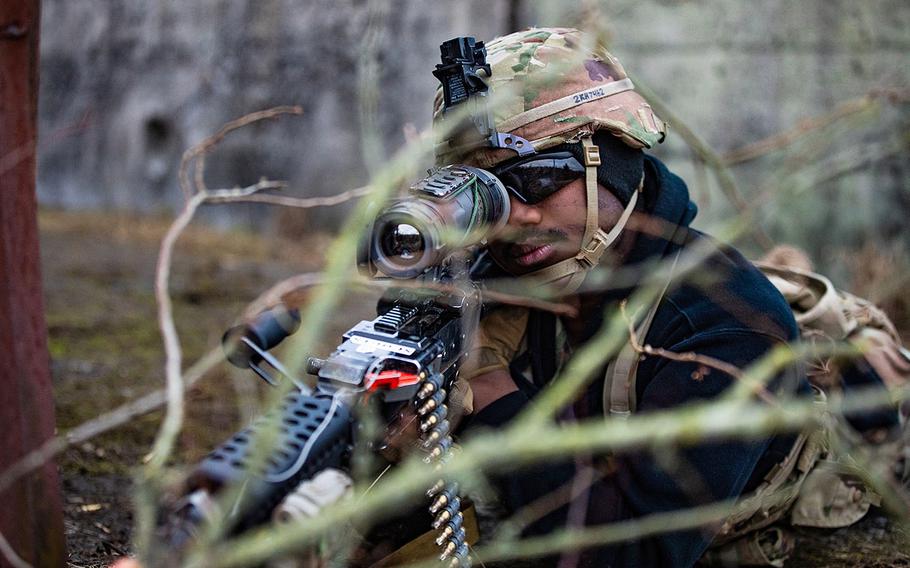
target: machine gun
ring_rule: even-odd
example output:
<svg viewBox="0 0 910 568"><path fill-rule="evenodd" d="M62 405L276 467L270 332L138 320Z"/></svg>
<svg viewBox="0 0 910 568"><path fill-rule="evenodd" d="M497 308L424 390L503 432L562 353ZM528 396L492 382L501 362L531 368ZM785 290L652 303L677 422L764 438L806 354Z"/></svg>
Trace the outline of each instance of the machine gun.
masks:
<svg viewBox="0 0 910 568"><path fill-rule="evenodd" d="M378 215L358 248L358 267L369 278L395 278L409 281L409 287L391 287L379 302L376 319L361 322L349 329L337 349L326 359L309 358L306 370L318 378L313 390L268 352L296 329L300 319L294 311L280 308L265 312L249 324L229 330L224 337L228 360L239 367L249 368L271 385L277 385L282 377L294 383L294 389L275 410L222 444L193 471L183 498L165 521L166 540L176 546L189 540L212 513L216 495L225 487L244 482L242 501L233 506L229 521L235 533L266 522L277 508L306 481L328 468L348 470L358 429L353 411L367 400L376 402L381 414L388 419L410 404L417 417L422 447L429 462L445 460L452 445L447 399L457 375L461 358L479 315L481 300L475 269L484 263L473 261L473 252L506 223L509 213L509 197L501 181L487 171L468 167L452 166L431 170L428 177L412 185L408 196L393 200ZM428 491L433 528L441 531L437 539L442 558L457 566L470 565L456 485L440 482ZM262 469L253 471L252 460L260 433L271 424L277 425L277 440Z"/></svg>
<svg viewBox="0 0 910 568"><path fill-rule="evenodd" d="M308 386L268 352L296 329L300 317L292 310L277 308L263 313L251 323L227 331L224 340L229 362L252 370L271 385L277 385L281 376L295 385L280 406L218 447L192 472L184 495L162 522L165 540L177 547L191 539L198 528L213 516L217 493L241 482L245 487L229 514L230 530L237 533L266 522L308 480L330 468L349 469L355 442L362 433L354 418L357 406L374 401L387 421L409 405L417 416L422 448L428 462L445 461L452 445L448 400L468 338L479 315L480 295L472 270L481 264L464 261L506 225L510 212L510 197L502 181L489 171L462 165L450 165L429 171L428 176L411 187L408 196L394 200L378 214L358 249L358 267L369 277L409 279L416 287L392 288L380 299L375 320L361 322L344 333L342 342L327 359L309 358L306 370L317 377L315 389ZM534 154L532 145L521 137L497 133L487 101L488 87L485 81L492 73L483 44L468 36L449 40L440 46L441 62L433 72L444 88L444 116L457 117L452 109L467 104L466 120L453 125L457 148L467 149L481 146L512 149L519 156ZM435 543L442 549L441 558L452 566L470 566L456 485L441 481L428 490L433 528L440 531ZM273 449L260 467L255 463L257 442L271 428L276 434Z"/></svg>
<svg viewBox="0 0 910 568"><path fill-rule="evenodd" d="M417 416L421 446L428 464L446 459L452 444L447 404L470 325L479 306L479 295L475 286L459 284L451 276L451 266L426 272L420 279L428 288L390 288L379 301L376 318L356 324L345 333L339 346L326 359L308 358L306 371L316 376L316 388L310 388L268 352L299 326L298 312L279 306L263 313L250 323L230 329L222 340L230 363L249 368L271 385L277 385L282 378L295 384L278 408L237 433L209 454L188 477L184 495L171 509L160 529L171 546L179 547L188 542L213 513L218 494L227 487L244 482L244 489L228 518L231 532L235 534L270 521L300 486L329 468L350 471L354 444L361 433L355 419L355 407L372 402L388 421L409 405ZM441 549L441 558L453 566L470 566L456 484L441 481L428 490L433 528L440 531L437 542ZM270 426L275 433L271 451L259 467L255 462L257 443Z"/></svg>

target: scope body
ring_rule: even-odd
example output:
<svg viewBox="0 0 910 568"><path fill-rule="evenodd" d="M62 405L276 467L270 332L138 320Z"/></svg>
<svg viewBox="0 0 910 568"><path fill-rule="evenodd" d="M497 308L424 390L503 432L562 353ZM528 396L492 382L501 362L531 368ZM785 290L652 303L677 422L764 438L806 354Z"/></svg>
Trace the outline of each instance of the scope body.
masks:
<svg viewBox="0 0 910 568"><path fill-rule="evenodd" d="M369 277L414 278L439 265L453 252L483 243L506 225L510 212L509 196L502 182L489 171L469 166L447 166L430 171L428 176L411 186L405 196L395 199L378 214L358 253L358 264Z"/></svg>

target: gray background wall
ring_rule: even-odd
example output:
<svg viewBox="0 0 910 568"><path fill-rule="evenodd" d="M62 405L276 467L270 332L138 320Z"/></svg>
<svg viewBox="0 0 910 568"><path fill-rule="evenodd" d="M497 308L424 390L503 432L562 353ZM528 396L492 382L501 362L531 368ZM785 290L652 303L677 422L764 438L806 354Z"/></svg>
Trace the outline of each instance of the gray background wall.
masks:
<svg viewBox="0 0 910 568"><path fill-rule="evenodd" d="M38 198L44 206L166 212L180 204L176 173L181 153L238 115L281 104L302 105L306 115L252 128L231 139L208 161L210 186L248 184L263 176L289 180L297 195L329 195L367 182L368 170L361 149L358 64L366 39L379 70L378 125L382 140L381 155L390 155L404 143L403 126L410 123L421 129L429 123L439 42L459 34L486 39L526 25L571 25L592 17L575 3L510 0L454 2L331 0L202 0L176 3L133 0L43 0ZM905 219L910 211L907 90L910 85L910 5L904 0L615 0L600 7L612 48L630 72L652 88L688 125L721 154L795 126L802 119L823 115L875 88L903 88L903 102L884 103L878 111L843 120L780 153L733 167L746 201L754 201L762 191L779 186L787 191L762 209L761 223L773 236L808 246L816 256L831 263L841 247L858 247L870 240L910 245ZM727 216L730 206L677 133L656 151L687 179L702 206L702 222ZM273 231L283 217L261 205L210 209L207 220L225 226L242 223ZM345 211L341 208L306 217L303 228L331 229ZM845 175L834 175L852 162L858 163Z"/></svg>

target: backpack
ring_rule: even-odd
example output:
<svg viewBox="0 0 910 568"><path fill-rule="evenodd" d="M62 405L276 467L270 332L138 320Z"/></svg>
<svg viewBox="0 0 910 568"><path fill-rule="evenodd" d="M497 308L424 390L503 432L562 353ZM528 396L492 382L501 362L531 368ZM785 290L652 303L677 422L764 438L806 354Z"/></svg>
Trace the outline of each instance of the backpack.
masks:
<svg viewBox="0 0 910 568"><path fill-rule="evenodd" d="M799 433L788 455L771 469L755 491L740 498L734 511L725 521L699 564L705 566L782 566L794 547L793 537L786 531L786 524L825 528L838 528L848 526L862 519L873 505L879 505L880 497L851 473L852 457L831 443L833 430L871 446L877 457L896 467L898 477L907 479L909 464L905 454L910 445L907 423L908 407L875 417L861 416L849 421L846 428L832 419L817 427ZM864 347L864 356L858 360L828 357L809 362L808 378L816 395L816 403L824 407L827 395L836 392L848 396L852 387L875 385L888 390L910 383L910 352L902 346L895 327L883 311L867 300L836 289L828 278L811 271L803 253L789 247L780 247L755 264L781 293L791 306L803 340L828 343L850 342ZM635 383L639 355L630 340L607 368L603 392L604 412L617 417L626 416L635 411ZM636 336L644 339L660 302L660 298L636 327Z"/></svg>

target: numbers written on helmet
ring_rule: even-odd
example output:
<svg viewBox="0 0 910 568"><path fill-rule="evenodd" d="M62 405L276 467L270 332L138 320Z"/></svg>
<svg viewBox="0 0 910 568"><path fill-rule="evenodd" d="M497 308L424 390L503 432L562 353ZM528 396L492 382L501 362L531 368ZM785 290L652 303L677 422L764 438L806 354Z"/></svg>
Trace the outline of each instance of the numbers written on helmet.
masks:
<svg viewBox="0 0 910 568"><path fill-rule="evenodd" d="M603 97L605 94L603 87L598 88L594 89L575 94L573 97L573 100L576 104L591 100L597 99Z"/></svg>

